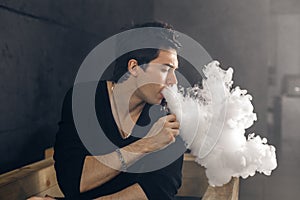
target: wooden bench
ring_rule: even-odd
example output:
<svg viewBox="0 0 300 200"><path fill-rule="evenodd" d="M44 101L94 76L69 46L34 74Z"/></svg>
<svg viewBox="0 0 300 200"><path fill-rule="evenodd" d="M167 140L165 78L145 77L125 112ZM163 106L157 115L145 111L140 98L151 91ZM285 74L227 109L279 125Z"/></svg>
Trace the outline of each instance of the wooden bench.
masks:
<svg viewBox="0 0 300 200"><path fill-rule="evenodd" d="M54 168L54 161L52 158L53 150L46 150L46 159L20 168L16 170L0 175L0 199L7 199L14 200L25 199L32 196L45 196L46 194L58 197L63 197L56 180L56 174ZM229 183L221 187L214 187L208 186L204 168L203 168L194 162L194 158L186 153L183 166L183 184L179 191L179 196L203 196L203 200L238 200L239 182L237 178L232 179Z"/></svg>
<svg viewBox="0 0 300 200"><path fill-rule="evenodd" d="M51 158L49 158L44 160L28 165L12 171L4 174L0 176L0 199L20 200L21 199L23 200L31 196L45 196L45 194L50 194L54 196L63 196L58 186L56 179L56 174L54 168L54 160Z"/></svg>
<svg viewBox="0 0 300 200"><path fill-rule="evenodd" d="M205 172L205 168L199 165L195 162L195 158L189 154L185 154L184 158L183 169L182 173L183 173L182 185L178 192L179 196L196 196L201 197L202 195L202 200L238 200L239 188L239 178L232 178L230 182L225 185L221 187L213 187L208 185L208 181Z"/></svg>

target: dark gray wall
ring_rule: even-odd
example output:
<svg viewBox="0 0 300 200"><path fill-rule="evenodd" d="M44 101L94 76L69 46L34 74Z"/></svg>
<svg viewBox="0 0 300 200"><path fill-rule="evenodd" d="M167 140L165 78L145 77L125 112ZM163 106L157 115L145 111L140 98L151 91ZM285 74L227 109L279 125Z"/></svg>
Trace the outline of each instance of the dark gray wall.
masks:
<svg viewBox="0 0 300 200"><path fill-rule="evenodd" d="M95 46L108 37L118 32L120 28L135 22L142 22L152 18L152 2L145 0L128 0L124 1L108 0L95 1L91 0L66 0L62 1L42 0L8 0L10 1L0 1L0 85L1 89L0 102L0 173L13 169L42 158L44 149L53 145L57 124L59 120L62 101L66 91L72 84L78 68L85 57Z"/></svg>

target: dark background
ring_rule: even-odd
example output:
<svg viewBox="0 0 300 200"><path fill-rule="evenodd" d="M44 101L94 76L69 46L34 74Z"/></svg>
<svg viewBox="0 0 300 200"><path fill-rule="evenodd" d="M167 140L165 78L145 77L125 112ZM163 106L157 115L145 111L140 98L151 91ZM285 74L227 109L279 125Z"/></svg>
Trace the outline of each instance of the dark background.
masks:
<svg viewBox="0 0 300 200"><path fill-rule="evenodd" d="M253 103L259 119L250 130L269 138L269 142L274 143L277 134L274 130L276 111L273 100L280 95L282 77L286 74L300 74L300 44L299 40L300 30L300 1L294 0L194 0L181 1L177 0L26 0L0 0L0 86L1 90L0 103L0 174L43 158L44 150L53 145L61 110L62 101L67 89L71 87L78 69L83 60L92 49L105 39L119 32L122 27L155 19L162 20L172 24L177 30L190 36L200 43L210 54L213 58L219 60L224 67L233 66L235 71L234 76L235 84L247 89L253 96Z"/></svg>

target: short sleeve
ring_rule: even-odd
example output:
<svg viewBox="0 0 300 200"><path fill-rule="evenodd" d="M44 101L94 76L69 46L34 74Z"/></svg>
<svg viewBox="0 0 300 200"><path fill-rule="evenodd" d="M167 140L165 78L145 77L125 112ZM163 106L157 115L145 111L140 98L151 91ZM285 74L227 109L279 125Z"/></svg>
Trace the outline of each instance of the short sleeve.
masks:
<svg viewBox="0 0 300 200"><path fill-rule="evenodd" d="M142 174L139 177L137 182L141 187L145 193L149 200L172 200L174 199L177 192L181 185L182 174L181 173L182 168L183 156L181 156L181 157L171 164L159 170Z"/></svg>
<svg viewBox="0 0 300 200"><path fill-rule="evenodd" d="M59 129L56 135L56 139L54 149L55 171L56 169L57 180L60 187L66 198L70 199L71 198L79 197L80 191L80 183L82 170L85 158L89 154L85 148L80 140L75 127L72 115L72 90L69 90L66 95L64 101L62 111L62 117L59 123Z"/></svg>

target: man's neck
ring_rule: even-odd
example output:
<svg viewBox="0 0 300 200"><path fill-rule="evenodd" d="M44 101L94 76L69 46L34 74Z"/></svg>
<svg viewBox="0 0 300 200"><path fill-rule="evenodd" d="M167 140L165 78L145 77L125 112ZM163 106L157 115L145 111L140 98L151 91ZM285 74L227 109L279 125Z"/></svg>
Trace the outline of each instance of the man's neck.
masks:
<svg viewBox="0 0 300 200"><path fill-rule="evenodd" d="M108 82L108 87L112 88L111 89L111 100L112 106L114 110L114 116L117 123L120 129L126 133L129 134L131 133L133 127L136 123L146 103L142 100L136 95L136 90L137 90L132 80L127 80L121 83L116 83Z"/></svg>

